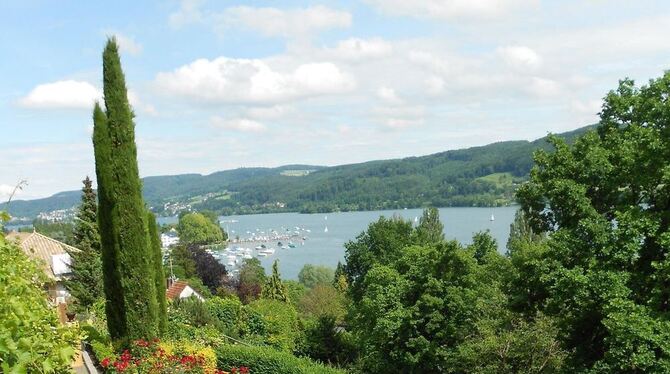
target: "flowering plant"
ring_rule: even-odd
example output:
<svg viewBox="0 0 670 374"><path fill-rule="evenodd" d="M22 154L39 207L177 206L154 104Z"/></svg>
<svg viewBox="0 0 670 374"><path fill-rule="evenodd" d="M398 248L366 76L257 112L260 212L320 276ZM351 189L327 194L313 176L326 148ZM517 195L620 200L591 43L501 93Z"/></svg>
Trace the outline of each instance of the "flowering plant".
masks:
<svg viewBox="0 0 670 374"><path fill-rule="evenodd" d="M139 373L162 374L174 373L187 374L229 374L221 370L216 369L205 354L195 352L186 354L174 353L172 348L165 349L161 346L160 341L156 339L149 341L141 339L133 342L131 348L125 350L117 357L106 357L101 360L100 364L103 368L105 373L127 373L132 374ZM248 367L240 367L231 369L230 374L245 374L249 373Z"/></svg>

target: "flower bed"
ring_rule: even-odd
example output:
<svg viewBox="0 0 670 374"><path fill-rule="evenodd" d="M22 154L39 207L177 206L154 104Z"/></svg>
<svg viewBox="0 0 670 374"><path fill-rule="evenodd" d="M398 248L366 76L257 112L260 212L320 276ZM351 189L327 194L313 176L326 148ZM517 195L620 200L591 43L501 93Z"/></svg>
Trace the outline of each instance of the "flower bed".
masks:
<svg viewBox="0 0 670 374"><path fill-rule="evenodd" d="M247 367L232 367L228 373L216 368L216 359L211 350L207 348L199 351L192 348L177 347L168 343L161 343L157 338L151 341L138 340L133 343L130 349L125 350L119 355L115 357L105 357L100 360L100 364L103 368L105 373L142 373L161 374L166 373L205 374L222 374L226 373L245 374L250 373Z"/></svg>

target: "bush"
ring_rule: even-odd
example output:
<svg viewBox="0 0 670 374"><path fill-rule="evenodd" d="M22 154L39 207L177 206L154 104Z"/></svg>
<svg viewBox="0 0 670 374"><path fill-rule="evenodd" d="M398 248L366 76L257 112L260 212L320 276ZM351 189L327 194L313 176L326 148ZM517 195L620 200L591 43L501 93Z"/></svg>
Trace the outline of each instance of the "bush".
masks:
<svg viewBox="0 0 670 374"><path fill-rule="evenodd" d="M281 350L292 352L296 346L296 342L300 337L300 333L298 323L297 313L291 305L281 301L262 299L253 302L244 308L245 310L244 332L248 335L260 335L263 339L255 339L253 336L249 338L253 341L262 340L263 343ZM246 336L244 340L249 340Z"/></svg>
<svg viewBox="0 0 670 374"><path fill-rule="evenodd" d="M80 335L78 327L68 327L60 325L54 308L48 305L44 291L43 272L37 264L27 258L17 246L0 241L0 371L7 373L44 372L67 372L80 340Z"/></svg>
<svg viewBox="0 0 670 374"><path fill-rule="evenodd" d="M231 335L238 335L239 326L242 309L242 305L237 297L222 298L218 297L214 297L205 301L205 305L211 316L217 320L217 324L221 332Z"/></svg>
<svg viewBox="0 0 670 374"><path fill-rule="evenodd" d="M216 350L218 367L222 370L230 370L234 367L244 366L248 368L250 373L257 374L341 374L345 373L344 371L328 367L305 358L298 358L289 353L278 351L269 347L249 347L238 345L223 345Z"/></svg>

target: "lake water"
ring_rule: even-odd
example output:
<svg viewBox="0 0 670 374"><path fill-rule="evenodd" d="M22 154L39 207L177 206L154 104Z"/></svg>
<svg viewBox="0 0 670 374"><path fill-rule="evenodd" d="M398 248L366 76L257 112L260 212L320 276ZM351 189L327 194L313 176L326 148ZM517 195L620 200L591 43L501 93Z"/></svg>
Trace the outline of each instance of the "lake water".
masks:
<svg viewBox="0 0 670 374"><path fill-rule="evenodd" d="M288 249L277 249L274 255L258 258L269 273L274 259L279 259L280 272L283 279L296 279L301 268L306 264L315 264L324 265L334 268L339 260L344 262L344 243L353 239L381 216L391 217L395 214L412 221L416 217L421 217L422 209L408 209L406 210L396 210L315 214L286 213L228 216L219 217L223 226L232 238L238 235L242 238L250 237L246 232L271 231L284 232L286 228L294 230L296 226L309 231L300 231L309 238L301 245L299 240L294 240L298 246ZM504 252L509 232L517 207L484 208L439 208L441 221L444 225L444 232L447 239L455 239L465 244L470 243L474 232L489 230L498 243L500 253ZM176 222L176 217L161 217L158 222L163 223ZM239 246L252 248L257 244L240 242ZM495 221L489 220L493 213ZM276 247L277 242L272 242L272 247Z"/></svg>

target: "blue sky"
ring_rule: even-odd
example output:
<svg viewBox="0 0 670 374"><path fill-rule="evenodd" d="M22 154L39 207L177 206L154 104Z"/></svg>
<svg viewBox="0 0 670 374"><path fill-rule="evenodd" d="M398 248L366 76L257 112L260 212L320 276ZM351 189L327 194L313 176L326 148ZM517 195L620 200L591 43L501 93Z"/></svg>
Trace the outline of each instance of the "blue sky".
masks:
<svg viewBox="0 0 670 374"><path fill-rule="evenodd" d="M3 1L0 5L0 61L0 198L5 198L17 180L26 179L29 184L16 198L30 199L80 187L81 179L94 173L91 140L91 109L101 90L101 53L107 36L115 35L120 43L131 103L135 110L141 176L186 173L209 173L230 168L301 163L331 165L426 154L506 140L531 139L595 123L602 98L624 76L643 82L661 75L670 65L670 5L663 1L574 0L562 1L514 0L382 0L315 2L293 1L174 1L63 2Z"/></svg>

